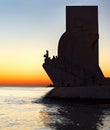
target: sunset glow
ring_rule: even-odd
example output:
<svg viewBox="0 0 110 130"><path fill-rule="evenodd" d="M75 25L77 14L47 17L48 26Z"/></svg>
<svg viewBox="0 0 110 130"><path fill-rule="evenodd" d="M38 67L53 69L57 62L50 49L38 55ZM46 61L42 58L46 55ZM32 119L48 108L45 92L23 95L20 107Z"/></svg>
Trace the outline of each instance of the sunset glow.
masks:
<svg viewBox="0 0 110 130"><path fill-rule="evenodd" d="M85 0L84 1L80 0L60 0L62 1L56 0L19 0L7 0L3 1L0 1L0 85L18 85L45 86L52 83L44 70L43 71L42 65L44 61L43 55L45 54L45 50L49 50L49 56L57 55L58 42L61 36L65 31L65 6L70 5L98 5L99 11L99 64L103 72L106 77L110 77L110 59L109 55L110 51L110 17L109 10L110 0L105 0L103 3L99 0Z"/></svg>

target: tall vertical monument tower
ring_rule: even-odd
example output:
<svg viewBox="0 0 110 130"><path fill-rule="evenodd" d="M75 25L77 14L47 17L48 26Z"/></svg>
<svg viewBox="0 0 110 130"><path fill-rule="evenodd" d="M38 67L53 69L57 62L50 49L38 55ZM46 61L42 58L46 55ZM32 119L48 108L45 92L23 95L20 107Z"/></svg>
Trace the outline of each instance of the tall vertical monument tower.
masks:
<svg viewBox="0 0 110 130"><path fill-rule="evenodd" d="M59 87L69 86L73 87L75 86L79 86L98 85L103 84L104 77L102 72L99 66L98 55L98 41L99 37L98 30L98 7L96 6L67 6L66 9L66 30L64 34L61 37L59 41L58 48L58 56L53 56L52 60L49 56L49 52L47 51L45 55L45 61L43 65L44 68L47 73L55 86L61 86Z"/></svg>

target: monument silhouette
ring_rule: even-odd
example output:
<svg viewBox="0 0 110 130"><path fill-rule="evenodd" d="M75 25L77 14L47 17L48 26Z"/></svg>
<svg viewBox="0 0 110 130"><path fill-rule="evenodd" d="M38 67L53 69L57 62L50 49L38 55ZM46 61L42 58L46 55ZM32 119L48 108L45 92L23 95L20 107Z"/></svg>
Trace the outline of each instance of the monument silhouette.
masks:
<svg viewBox="0 0 110 130"><path fill-rule="evenodd" d="M78 89L81 87L85 87L88 89L90 86L90 90L88 90L88 91L92 90L94 86L98 88L101 86L106 86L110 85L110 80L109 78L105 78L99 66L98 43L99 36L98 31L98 6L66 6L66 30L59 40L58 49L58 56L53 56L53 58L49 58L49 51L47 50L45 56L44 54L45 60L44 64L43 62L43 67L52 81L54 85L54 87L69 87Z"/></svg>

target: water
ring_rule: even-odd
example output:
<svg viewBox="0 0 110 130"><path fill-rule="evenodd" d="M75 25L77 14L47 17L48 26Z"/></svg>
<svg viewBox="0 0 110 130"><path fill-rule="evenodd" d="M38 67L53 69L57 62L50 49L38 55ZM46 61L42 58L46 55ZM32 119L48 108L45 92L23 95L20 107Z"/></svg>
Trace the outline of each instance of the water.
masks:
<svg viewBox="0 0 110 130"><path fill-rule="evenodd" d="M33 88L29 87L0 87L0 130L110 130L110 106L109 104L103 105L99 104L95 105L89 105L85 104L61 101L57 101L50 99L43 99L43 96L52 88L43 88L37 87Z"/></svg>

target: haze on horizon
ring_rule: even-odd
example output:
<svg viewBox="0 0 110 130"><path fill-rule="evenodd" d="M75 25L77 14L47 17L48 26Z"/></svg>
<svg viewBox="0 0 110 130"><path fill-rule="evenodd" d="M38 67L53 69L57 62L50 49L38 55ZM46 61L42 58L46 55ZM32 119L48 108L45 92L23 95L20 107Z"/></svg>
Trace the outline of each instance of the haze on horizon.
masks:
<svg viewBox="0 0 110 130"><path fill-rule="evenodd" d="M38 86L50 84L51 82L47 75L43 69L42 66L44 58L43 57L45 50L49 50L50 56L57 55L58 42L61 36L65 31L65 6L69 5L73 6L78 5L98 5L99 11L99 63L101 68L103 72L106 77L110 77L110 56L109 58L110 42L109 38L110 36L110 17L109 10L110 0L74 0L60 0L62 1L56 0L19 0L5 0L0 2L0 58L0 85L34 85Z"/></svg>

